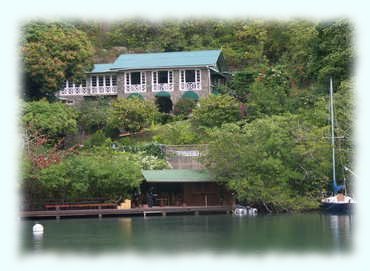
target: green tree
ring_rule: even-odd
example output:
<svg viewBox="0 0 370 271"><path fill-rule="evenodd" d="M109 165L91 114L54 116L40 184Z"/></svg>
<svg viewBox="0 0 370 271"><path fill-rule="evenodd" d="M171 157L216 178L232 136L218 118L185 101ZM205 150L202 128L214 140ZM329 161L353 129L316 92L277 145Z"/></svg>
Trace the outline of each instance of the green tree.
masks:
<svg viewBox="0 0 370 271"><path fill-rule="evenodd" d="M330 147L327 140L322 140L322 128L316 127L304 122L296 115L273 116L258 119L241 127L235 124L224 125L219 129L214 129L211 134L211 138L206 159L206 164L218 180L225 182L228 187L236 192L239 200L256 204L269 210L292 210L310 207L317 207L321 193L326 187L329 182L330 166Z"/></svg>
<svg viewBox="0 0 370 271"><path fill-rule="evenodd" d="M40 171L39 176L39 180L43 188L47 191L50 198L62 200L75 200L83 198L101 198L99 197L114 199L120 196L128 197L131 192L138 187L142 180L139 163L132 161L131 155L124 153L105 153L101 151L72 156L66 159L61 163L53 165Z"/></svg>
<svg viewBox="0 0 370 271"><path fill-rule="evenodd" d="M259 20L250 21L245 23L240 29L236 31L235 35L237 40L244 45L242 50L244 51L242 57L244 61L244 64L249 66L258 67L267 63L267 59L264 53L265 45L268 38L267 31L266 27L264 22Z"/></svg>
<svg viewBox="0 0 370 271"><path fill-rule="evenodd" d="M313 72L312 67L314 63L314 49L316 45L318 33L316 29L316 24L312 22L301 20L295 20L297 21L292 21L285 24L282 30L285 34L287 44L286 49L281 55L279 63L285 66L293 87L306 87L314 83L317 77Z"/></svg>
<svg viewBox="0 0 370 271"><path fill-rule="evenodd" d="M223 92L224 92L234 97L240 101L240 102L245 103L247 102L250 95L251 90L251 86L254 82L257 74L253 71L249 70L244 70L246 71L241 71L234 74L232 78L227 84L227 86Z"/></svg>
<svg viewBox="0 0 370 271"><path fill-rule="evenodd" d="M347 174L346 176L343 168L346 166L351 168L354 155L353 128L354 123L353 118L355 105L353 97L353 86L351 81L344 80L334 94L334 117L336 142L337 168L338 180L348 179L353 176ZM302 109L299 112L300 118L310 124L321 128L321 134L318 135L318 138L325 138L326 141L329 141L330 133L329 104L329 93L325 96L318 96L314 104L308 108Z"/></svg>
<svg viewBox="0 0 370 271"><path fill-rule="evenodd" d="M27 102L23 103L22 123L26 133L30 135L46 136L49 140L53 141L57 140L66 135L77 131L77 112L71 107L60 102L53 102L51 103L44 99L39 101Z"/></svg>
<svg viewBox="0 0 370 271"><path fill-rule="evenodd" d="M100 98L96 100L86 100L78 105L76 108L79 114L78 117L78 124L81 130L88 132L95 132L102 129L106 128L108 124L109 110L110 106L110 102L108 99Z"/></svg>
<svg viewBox="0 0 370 271"><path fill-rule="evenodd" d="M354 57L352 41L352 27L348 20L343 19L327 22L321 22L316 26L317 36L313 50L314 52L314 59L311 67L314 74L317 75L317 79L323 84L327 85L331 76L336 79L334 82L335 87L339 86L341 81L349 79L352 71L353 59Z"/></svg>
<svg viewBox="0 0 370 271"><path fill-rule="evenodd" d="M279 114L285 112L289 112L288 102L290 89L289 82L287 75L284 71L282 67L278 66L276 67L269 68L260 72L256 78L255 82L252 84L248 101L248 114L251 119L257 118L262 116L267 115Z"/></svg>
<svg viewBox="0 0 370 271"><path fill-rule="evenodd" d="M182 98L178 100L178 101L175 105L173 110L175 115L179 115L185 117L189 116L196 105L197 101L195 100L188 99L184 98Z"/></svg>
<svg viewBox="0 0 370 271"><path fill-rule="evenodd" d="M200 133L196 132L189 121L177 121L157 127L153 129L154 135L153 139L161 144L174 145L192 144L199 143L200 139Z"/></svg>
<svg viewBox="0 0 370 271"><path fill-rule="evenodd" d="M159 46L160 38L160 32L158 24L149 20L137 19L129 20L118 21L117 23L113 24L109 32L107 32L109 46L115 46L126 47L130 51L139 52L164 50Z"/></svg>
<svg viewBox="0 0 370 271"><path fill-rule="evenodd" d="M84 142L84 146L86 146L90 148L94 146L100 146L107 143L107 138L102 130L98 130L93 134Z"/></svg>
<svg viewBox="0 0 370 271"><path fill-rule="evenodd" d="M109 121L111 126L115 128L122 129L126 131L133 132L137 132L150 125L153 121L156 114L158 114L157 108L153 102L149 100L143 100L138 98L134 98L130 99L119 98L112 103L112 109L110 113Z"/></svg>
<svg viewBox="0 0 370 271"><path fill-rule="evenodd" d="M234 98L228 95L212 95L200 99L199 106L193 110L192 122L198 127L208 127L220 126L224 123L233 122L240 120L240 106L238 101Z"/></svg>
<svg viewBox="0 0 370 271"><path fill-rule="evenodd" d="M165 169L169 168L169 165L166 160L156 157L158 156L148 155L143 152L138 152L137 154L133 155L133 160L134 158L136 162L137 161L140 166L141 169L148 170L158 170Z"/></svg>
<svg viewBox="0 0 370 271"><path fill-rule="evenodd" d="M85 72L91 68L91 58L94 52L93 48L86 34L71 25L56 23L30 22L23 27L23 33L24 37L21 45L24 68L24 84L26 98L33 99L38 99L45 96L49 99L53 99L56 91L60 89L64 80L79 79L83 77Z"/></svg>

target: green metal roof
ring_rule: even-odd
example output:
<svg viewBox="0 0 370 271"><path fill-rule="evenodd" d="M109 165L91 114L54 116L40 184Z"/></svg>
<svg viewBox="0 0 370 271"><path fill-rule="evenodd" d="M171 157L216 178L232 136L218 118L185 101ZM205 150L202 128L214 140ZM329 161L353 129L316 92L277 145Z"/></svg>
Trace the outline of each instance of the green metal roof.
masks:
<svg viewBox="0 0 370 271"><path fill-rule="evenodd" d="M156 97L171 97L171 94L168 92L164 91L160 91L156 93L155 96Z"/></svg>
<svg viewBox="0 0 370 271"><path fill-rule="evenodd" d="M112 64L108 63L104 63L106 64L94 64L93 71L92 69L91 73L99 73L108 72L112 71L110 69L112 68Z"/></svg>
<svg viewBox="0 0 370 271"><path fill-rule="evenodd" d="M162 170L141 170L144 177L147 182L163 182L167 183L174 182L211 182L213 181L210 175L209 175L208 171L204 170L177 169L166 169Z"/></svg>
<svg viewBox="0 0 370 271"><path fill-rule="evenodd" d="M213 71L218 71L218 62L220 58L223 62L222 51L220 50L201 50L199 51L192 51L170 52L152 53L130 54L122 54L112 63L94 64L94 67L91 73L100 73L111 72L117 70L151 69L161 68L182 67L188 67L211 66Z"/></svg>
<svg viewBox="0 0 370 271"><path fill-rule="evenodd" d="M217 62L219 57L221 53L221 50L202 50L200 51L190 51L172 52L152 53L130 54L124 54L120 55L112 65L112 69L133 69L156 68L175 67L198 66L205 66L209 65L212 66L217 67Z"/></svg>

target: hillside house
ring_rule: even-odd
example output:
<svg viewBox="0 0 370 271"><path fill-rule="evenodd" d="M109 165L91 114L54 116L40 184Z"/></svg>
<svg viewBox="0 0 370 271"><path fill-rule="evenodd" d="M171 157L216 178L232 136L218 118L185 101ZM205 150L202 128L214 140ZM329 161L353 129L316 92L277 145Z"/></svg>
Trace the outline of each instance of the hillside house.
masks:
<svg viewBox="0 0 370 271"><path fill-rule="evenodd" d="M221 85L225 83L226 78L224 57L221 50L204 50L200 51L165 52L159 53L121 54L113 63L95 64L93 70L87 74L87 77L78 84L66 80L64 86L59 92L57 96L68 103L74 103L83 101L85 97L103 96L122 97L128 98L135 96L156 100L161 99L167 99L170 104L170 108L182 97L187 97L191 99L197 99L208 95L214 91Z"/></svg>

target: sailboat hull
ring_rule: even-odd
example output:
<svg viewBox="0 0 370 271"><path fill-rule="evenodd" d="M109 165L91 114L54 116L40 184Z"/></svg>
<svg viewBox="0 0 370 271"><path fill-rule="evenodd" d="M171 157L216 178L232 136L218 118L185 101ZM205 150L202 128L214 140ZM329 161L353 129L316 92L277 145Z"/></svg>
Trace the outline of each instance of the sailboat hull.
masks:
<svg viewBox="0 0 370 271"><path fill-rule="evenodd" d="M346 203L328 202L323 202L325 203L321 203L321 210L325 211L324 212L336 214L349 214L353 212L354 207L354 203Z"/></svg>

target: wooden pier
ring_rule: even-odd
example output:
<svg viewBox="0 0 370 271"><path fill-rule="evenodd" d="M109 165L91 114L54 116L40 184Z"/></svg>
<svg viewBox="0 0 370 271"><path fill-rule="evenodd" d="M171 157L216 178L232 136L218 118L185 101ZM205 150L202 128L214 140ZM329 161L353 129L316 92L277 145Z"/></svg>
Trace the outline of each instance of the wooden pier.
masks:
<svg viewBox="0 0 370 271"><path fill-rule="evenodd" d="M169 214L192 214L197 215L201 214L218 213L231 213L231 206L190 206L184 207L172 206L174 207L169 206L167 207L137 208L125 209L105 209L101 208L97 209L85 209L53 210L31 211L23 211L19 214L22 219L51 218L55 218L57 219L71 217L97 217L101 218L104 216L141 216L145 217L151 215L160 215L165 216Z"/></svg>

